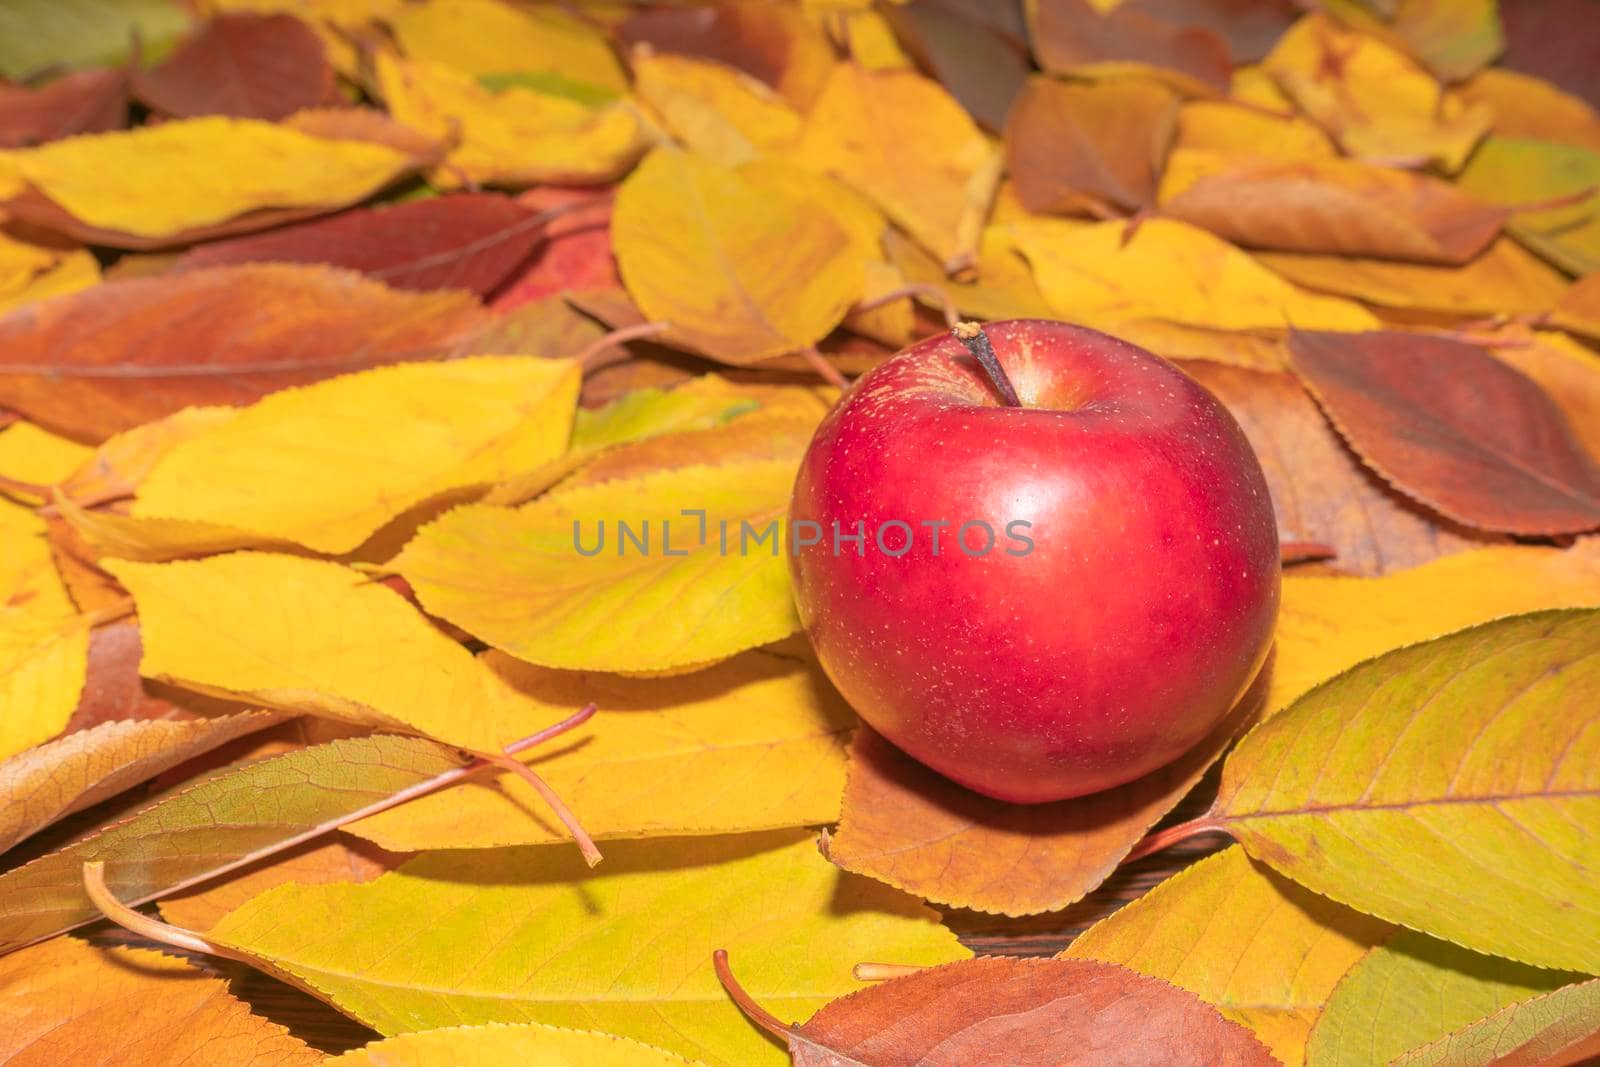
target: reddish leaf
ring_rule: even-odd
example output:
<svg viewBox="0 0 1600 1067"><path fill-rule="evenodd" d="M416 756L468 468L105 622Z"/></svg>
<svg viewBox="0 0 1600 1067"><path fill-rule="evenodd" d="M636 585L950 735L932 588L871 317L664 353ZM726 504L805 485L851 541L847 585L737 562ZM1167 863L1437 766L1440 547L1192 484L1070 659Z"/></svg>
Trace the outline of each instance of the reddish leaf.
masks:
<svg viewBox="0 0 1600 1067"><path fill-rule="evenodd" d="M308 25L289 15L223 14L212 19L153 69L134 74L134 93L154 111L173 117L191 117L211 114L277 120L302 109L333 102L337 98L333 71L325 56L322 42Z"/></svg>
<svg viewBox="0 0 1600 1067"><path fill-rule="evenodd" d="M1102 16L1084 0L1038 0L1034 10L1033 47L1040 66L1050 73L1070 74L1103 64L1137 63L1179 75L1182 81L1198 91L1210 89L1225 93L1230 83L1232 66L1227 43L1213 31L1199 26L1177 26L1140 11L1117 8Z"/></svg>
<svg viewBox="0 0 1600 1067"><path fill-rule="evenodd" d="M97 132L121 128L126 123L128 91L126 73L120 70L84 70L69 74L37 89L8 85L0 87L0 148L23 147L77 134Z"/></svg>
<svg viewBox="0 0 1600 1067"><path fill-rule="evenodd" d="M1282 34L1300 14L1300 7L1291 0L1128 0L1121 8L1130 12L1138 12L1177 25L1202 27L1222 37L1228 45L1234 62L1253 63L1265 57Z"/></svg>
<svg viewBox="0 0 1600 1067"><path fill-rule="evenodd" d="M834 1001L789 1034L789 1046L796 1067L838 1067L867 1064L877 1067L908 1067L940 1064L1005 1064L1017 1067L1076 1064L1133 1067L1140 1065L1205 1064L1215 1067L1273 1064L1277 1062L1249 1030L1222 1017L1216 1009L1185 990L1116 965L1084 960L983 957L922 970Z"/></svg>
<svg viewBox="0 0 1600 1067"><path fill-rule="evenodd" d="M977 122L994 132L1000 132L1015 98L1022 88L1031 67L1023 46L985 23L980 16L927 0L901 5L888 5L883 9L905 47L926 70L942 83Z"/></svg>
<svg viewBox="0 0 1600 1067"><path fill-rule="evenodd" d="M1291 363L1350 446L1396 488L1447 517L1480 529L1528 535L1582 532L1600 526L1600 467L1576 442L1561 410L1534 381L1473 345L1442 338L1394 332L1360 333L1294 332L1288 341Z"/></svg>
<svg viewBox="0 0 1600 1067"><path fill-rule="evenodd" d="M1189 359L1180 363L1185 372L1202 383L1227 406L1244 431L1261 462L1273 501L1282 544L1317 543L1334 548L1333 566L1343 573L1371 577L1411 567L1442 556L1502 539L1442 523L1395 492L1356 459L1320 413L1312 399L1291 375Z"/></svg>
<svg viewBox="0 0 1600 1067"><path fill-rule="evenodd" d="M465 193L361 209L280 229L199 246L178 258L172 268L177 271L254 262L320 263L359 271L396 289L423 290L459 288L485 296L494 289L528 256L543 234L540 218L513 199L496 193Z"/></svg>
<svg viewBox="0 0 1600 1067"><path fill-rule="evenodd" d="M91 442L194 404L244 404L274 390L380 364L434 356L485 328L490 320L475 299L464 293L404 294L351 273L326 268L285 265L247 265L106 283L81 292L22 307L0 319L0 401L56 432Z"/></svg>
<svg viewBox="0 0 1600 1067"><path fill-rule="evenodd" d="M1018 98L1006 123L1005 140L1008 168L1020 203L1032 212L1072 212L1086 207L1097 216L1108 214L1107 206L1130 212L1149 205L1155 198L1157 177L1177 123L1178 99L1169 89L1150 81L1129 79L1087 84L1066 82L1043 76L1032 79Z"/></svg>
<svg viewBox="0 0 1600 1067"><path fill-rule="evenodd" d="M138 671L142 648L137 621L123 621L96 628L90 634L86 681L77 707L63 732L69 733L109 721L136 719L182 720L199 717L192 710L147 692Z"/></svg>
<svg viewBox="0 0 1600 1067"><path fill-rule="evenodd" d="M563 187L539 187L519 196L519 203L535 211L584 204L552 220L541 232L542 242L534 259L509 280L493 300L495 310L504 311L570 291L617 288L621 286L611 248L609 192Z"/></svg>
<svg viewBox="0 0 1600 1067"><path fill-rule="evenodd" d="M1499 5L1506 45L1500 61L1503 66L1540 77L1600 108L1600 61L1600 20L1592 0L1515 0Z"/></svg>

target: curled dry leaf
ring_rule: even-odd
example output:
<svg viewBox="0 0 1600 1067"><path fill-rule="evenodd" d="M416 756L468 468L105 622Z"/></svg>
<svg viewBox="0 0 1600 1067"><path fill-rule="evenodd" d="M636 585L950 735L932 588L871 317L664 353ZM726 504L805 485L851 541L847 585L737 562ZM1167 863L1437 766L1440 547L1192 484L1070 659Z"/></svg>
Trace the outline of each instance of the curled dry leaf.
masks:
<svg viewBox="0 0 1600 1067"><path fill-rule="evenodd" d="M548 667L609 671L660 671L703 665L796 632L799 628L789 589L785 521L795 470L815 423L804 419L752 416L700 434L700 446L675 460L672 436L645 441L614 453L582 482L563 486L517 510L473 504L452 510L423 528L390 565L411 583L425 609L521 659Z"/></svg>
<svg viewBox="0 0 1600 1067"><path fill-rule="evenodd" d="M1255 857L1311 889L1379 917L1485 952L1537 966L1594 972L1600 965L1600 944L1591 935L1600 906L1594 810L1600 803L1600 721L1591 713L1600 694L1600 610L1546 611L1508 618L1380 656L1322 685L1245 736L1224 764L1221 791L1203 824L1227 830Z"/></svg>
<svg viewBox="0 0 1600 1067"><path fill-rule="evenodd" d="M1170 81L1186 92L1203 96L1227 91L1232 64L1227 43L1215 33L1199 25L1178 25L1131 6L1126 11L1116 7L1103 14L1086 0L1038 0L1028 6L1033 51L1041 67L1048 73L1087 76L1132 72L1151 73Z"/></svg>
<svg viewBox="0 0 1600 1067"><path fill-rule="evenodd" d="M809 115L792 158L810 168L843 181L871 199L894 222L936 257L947 273L972 265L1003 160L956 100L935 82L909 71L869 71L850 64L838 64Z"/></svg>
<svg viewBox="0 0 1600 1067"><path fill-rule="evenodd" d="M646 318L670 323L669 338L725 362L745 363L807 347L831 331L862 293L863 267L850 232L827 211L821 211L794 192L754 172L723 168L680 150L665 148L655 151L620 187L612 224L618 266L629 293ZM782 257L769 254L775 246L786 249Z"/></svg>
<svg viewBox="0 0 1600 1067"><path fill-rule="evenodd" d="M96 133L120 128L126 120L128 95L127 76L122 70L76 70L37 88L11 85L0 86L0 148L24 147L83 133Z"/></svg>
<svg viewBox="0 0 1600 1067"><path fill-rule="evenodd" d="M1553 1064L1582 1064L1600 1055L1600 1033L1593 1022L1600 1011L1600 979L1566 987L1510 1005L1431 1044L1410 1051L1394 1061L1396 1067L1546 1067Z"/></svg>
<svg viewBox="0 0 1600 1067"><path fill-rule="evenodd" d="M1223 1016L1250 1029L1288 1067L1305 1063L1307 1035L1344 974L1393 929L1388 924L1320 897L1248 858L1243 849L1235 846L1186 868L1078 936L1060 956L1115 963L1184 988L1217 1007Z"/></svg>
<svg viewBox="0 0 1600 1067"><path fill-rule="evenodd" d="M0 852L63 817L91 806L206 751L280 721L280 716L270 712L249 712L217 718L180 721L110 721L28 750L0 764Z"/></svg>
<svg viewBox="0 0 1600 1067"><path fill-rule="evenodd" d="M275 262L316 263L357 271L398 290L464 289L486 297L504 281L545 237L544 220L512 198L493 193L463 193L357 210L264 233L208 243L182 254L171 266L177 271L246 263Z"/></svg>
<svg viewBox="0 0 1600 1067"><path fill-rule="evenodd" d="M1445 338L1393 332L1346 334L1295 331L1288 346L1294 368L1351 447L1397 489L1451 519L1479 529L1533 535L1582 532L1600 526L1600 465L1575 439L1560 409L1534 381L1475 346Z"/></svg>
<svg viewBox="0 0 1600 1067"><path fill-rule="evenodd" d="M283 886L257 897L225 917L207 936L304 982L341 1009L386 1034L467 1023L526 1022L604 1030L720 1067L781 1063L781 1056L719 991L711 963L712 949L727 944L746 964L751 993L786 1014L809 1015L833 998L861 989L850 968L861 959L889 959L925 967L968 955L922 903L881 885L841 873L819 856L810 835L779 834L611 843L604 866L591 875L565 850L526 848L427 854L365 885ZM410 939L411 951L393 951L398 937ZM671 916L671 937L663 937L663 916Z"/></svg>
<svg viewBox="0 0 1600 1067"><path fill-rule="evenodd" d="M1008 116L1005 134L1007 169L1021 205L1034 212L1108 214L1129 213L1153 204L1158 179L1175 126L1179 99L1172 91L1155 82L1128 77L1089 83L1071 83L1037 75L1026 84Z"/></svg>
<svg viewBox="0 0 1600 1067"><path fill-rule="evenodd" d="M17 1065L107 1062L109 1046L114 1045L116 1062L133 1067L169 1067L201 1061L252 1067L299 1067L322 1063L324 1057L280 1025L252 1013L249 1007L229 993L226 981L203 973L185 961L145 949L95 947L72 938L60 938L0 960L0 1060Z"/></svg>
<svg viewBox="0 0 1600 1067"><path fill-rule="evenodd" d="M539 668L491 651L484 661L556 721L593 700L601 709L591 722L571 732L562 750L530 764L582 818L585 829L596 839L719 834L831 823L837 819L845 776L844 740L856 717L828 683L804 642L784 642L690 673L648 679ZM495 847L565 841L568 835L528 784L515 776L482 774L447 792L424 798L351 826L350 831L395 851Z"/></svg>
<svg viewBox="0 0 1600 1067"><path fill-rule="evenodd" d="M1271 493L1282 543L1306 542L1329 545L1334 551L1334 566L1347 574L1374 576L1410 567L1493 540L1492 536L1461 530L1435 519L1407 501L1360 464L1334 432L1300 384L1289 374L1187 359L1180 366L1223 401L1243 429L1261 463Z"/></svg>
<svg viewBox="0 0 1600 1067"><path fill-rule="evenodd" d="M1006 1062L1021 1067L1115 1063L1131 1066L1197 1062L1238 1067L1276 1063L1255 1037L1185 990L1117 966L1086 960L986 957L940 966L891 980L834 1002L785 1034L796 1067L918 1067L935 1064L988 1062L1003 1049Z"/></svg>
<svg viewBox="0 0 1600 1067"><path fill-rule="evenodd" d="M826 842L826 854L835 863L942 904L1014 916L1064 908L1102 884L1146 832L1181 800L1230 743L1260 713L1269 667L1233 713L1207 738L1173 763L1127 785L1083 797L1041 805L1008 804L968 791L910 759L869 728L862 726L853 740L838 830Z"/></svg>
<svg viewBox="0 0 1600 1067"><path fill-rule="evenodd" d="M1243 161L1208 152L1186 149L1173 154L1162 180L1162 214L1194 224L1247 247L1306 253L1323 253L1459 265L1473 259L1494 240L1510 213L1507 209L1479 202L1448 183L1423 175L1343 160Z"/></svg>
<svg viewBox="0 0 1600 1067"><path fill-rule="evenodd" d="M301 109L332 103L337 97L334 73L325 56L322 42L307 24L290 15L242 13L216 15L152 69L134 71L133 90L143 104L162 115L180 118L216 115L277 121Z"/></svg>
<svg viewBox="0 0 1600 1067"><path fill-rule="evenodd" d="M458 1026L393 1036L331 1058L326 1062L337 1067L489 1067L496 1064L515 1063L593 1067L697 1067L678 1055L630 1039L605 1033L528 1023Z"/></svg>
<svg viewBox="0 0 1600 1067"><path fill-rule="evenodd" d="M372 141L328 139L259 120L205 117L67 139L13 153L5 163L27 186L27 191L3 203L13 217L93 243L122 248L145 249L184 244L203 237L254 230L342 207L365 198L418 168L416 156ZM206 166L186 168L176 180L167 160L206 159Z"/></svg>
<svg viewBox="0 0 1600 1067"><path fill-rule="evenodd" d="M1310 1035L1306 1051L1312 1063L1332 1067L1363 1067L1368 1064L1391 1063L1405 1051L1430 1043L1500 1009L1583 979L1579 974L1535 968L1478 953L1404 929L1367 953L1339 982Z"/></svg>
<svg viewBox="0 0 1600 1067"><path fill-rule="evenodd" d="M485 328L488 320L475 300L462 293L402 294L354 274L319 267L263 264L191 272L183 275L111 282L83 293L18 310L0 320L0 401L46 426L80 439L97 440L198 403L248 403L274 390L401 359L434 356Z"/></svg>

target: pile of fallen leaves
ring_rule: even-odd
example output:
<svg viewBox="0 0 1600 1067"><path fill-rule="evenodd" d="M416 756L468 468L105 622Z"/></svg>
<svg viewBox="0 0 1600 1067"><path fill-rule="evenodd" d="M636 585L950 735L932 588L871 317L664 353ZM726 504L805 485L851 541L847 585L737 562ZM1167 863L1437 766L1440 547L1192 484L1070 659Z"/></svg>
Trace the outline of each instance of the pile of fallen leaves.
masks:
<svg viewBox="0 0 1600 1067"><path fill-rule="evenodd" d="M1053 1063L1568 1064L1599 1053L1600 874L1600 120L1600 13L1584 0L1412 0L1098 0L747 3L697 8L405 0L10 0L0 18L0 476L0 1059L17 1063L304 1063L323 1055L236 997L203 960L243 960L389 1038L342 1058L353 1063L755 1064L782 1060L766 1023L802 1063ZM800 637L782 557L719 552L714 531L668 552L574 554L574 524L680 522L686 507L759 528L783 517L800 451L847 379L957 317L1049 316L1100 328L1178 360L1232 409L1263 461L1286 549L1283 607L1272 665L1227 723L1178 763L1117 790L1044 806L1011 806L961 791L859 727ZM1064 910L1133 859L1204 832L1236 840L1089 929L1056 959L974 958L932 906L1014 917ZM1154 829L1204 778L1216 797L1199 817ZM165 949L110 947L105 915Z"/></svg>

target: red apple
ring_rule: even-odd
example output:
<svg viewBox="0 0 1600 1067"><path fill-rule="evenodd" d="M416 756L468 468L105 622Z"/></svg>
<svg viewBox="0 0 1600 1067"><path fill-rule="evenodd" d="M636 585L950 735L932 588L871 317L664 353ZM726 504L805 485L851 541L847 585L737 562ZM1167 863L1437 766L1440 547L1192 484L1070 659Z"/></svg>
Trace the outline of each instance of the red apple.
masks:
<svg viewBox="0 0 1600 1067"><path fill-rule="evenodd" d="M1279 601L1280 568L1274 516L1261 466L1234 419L1210 393L1165 360L1097 331L1046 320L1012 320L934 337L907 348L860 379L818 429L799 470L791 511L791 571L799 614L828 676L868 723L914 758L971 789L1002 800L1032 803L1083 795L1126 783L1175 759L1212 730L1251 683L1269 649ZM1004 368L987 374L979 354ZM1003 398L1013 385L1020 407Z"/></svg>

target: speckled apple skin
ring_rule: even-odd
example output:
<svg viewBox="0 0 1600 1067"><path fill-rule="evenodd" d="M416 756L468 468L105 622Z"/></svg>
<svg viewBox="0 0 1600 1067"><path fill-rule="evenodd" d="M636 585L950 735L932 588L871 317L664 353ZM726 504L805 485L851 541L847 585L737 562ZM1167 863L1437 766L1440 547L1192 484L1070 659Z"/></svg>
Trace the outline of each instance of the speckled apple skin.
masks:
<svg viewBox="0 0 1600 1067"><path fill-rule="evenodd" d="M1208 734L1248 687L1267 655L1280 602L1280 567L1273 509L1259 462L1233 418L1209 392L1163 359L1096 331L1047 320L1012 320L983 327L1025 406L1005 407L961 341L946 333L914 345L864 376L820 426L801 465L790 520L821 523L822 542L789 551L799 617L829 677L864 720L917 760L973 790L1003 800L1030 804L1083 795L1126 783L1173 760ZM988 521L997 535L988 555L966 555L951 541L958 525L973 518ZM897 518L913 525L912 549L896 559L873 543L880 524ZM844 541L834 555L833 521L848 535L865 522L864 552ZM1013 520L1031 521L1032 551L1004 534ZM949 520L936 556L924 521ZM885 545L899 551L903 529L885 530ZM986 538L972 527L967 544L976 551Z"/></svg>

